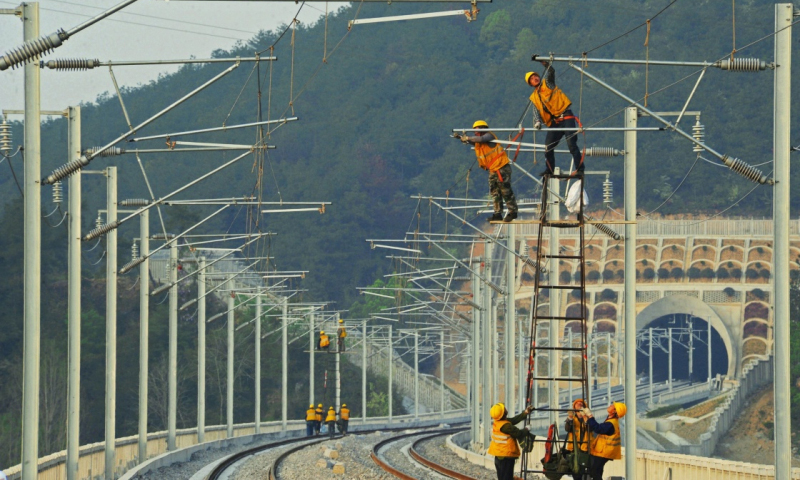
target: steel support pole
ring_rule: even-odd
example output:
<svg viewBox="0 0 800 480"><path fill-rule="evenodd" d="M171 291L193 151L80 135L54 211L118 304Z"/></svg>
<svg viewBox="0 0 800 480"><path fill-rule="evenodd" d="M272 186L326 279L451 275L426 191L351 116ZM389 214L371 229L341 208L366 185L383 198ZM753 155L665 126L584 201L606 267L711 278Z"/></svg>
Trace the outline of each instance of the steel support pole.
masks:
<svg viewBox="0 0 800 480"><path fill-rule="evenodd" d="M169 265L170 281L173 287L170 287L169 296L168 369L168 419L167 450L172 451L176 449L177 396L177 339L178 317L178 287L177 283L178 275L178 247L174 243L170 248L170 261Z"/></svg>
<svg viewBox="0 0 800 480"><path fill-rule="evenodd" d="M574 354L573 350L568 352L569 358L568 373L570 378L573 378L573 368ZM573 387L572 382L568 382L569 384L568 388L569 388L569 403L571 406L574 399L573 394ZM569 337L569 347L572 348L573 346L573 332L570 328Z"/></svg>
<svg viewBox="0 0 800 480"><path fill-rule="evenodd" d="M69 190L68 213L69 217L68 242L68 385L66 471L67 480L78 480L80 409L80 365L81 353L80 349L81 333L81 175L77 172L69 181ZM68 162L79 159L81 154L81 128L80 105L68 109Z"/></svg>
<svg viewBox="0 0 800 480"><path fill-rule="evenodd" d="M144 462L147 458L148 385L149 371L149 291L150 284L149 276L149 258L139 265L139 281L140 285L139 298L140 321L139 342L139 384L138 441L138 463ZM144 211L140 216L140 254L146 257L149 251L149 211ZM80 176L78 172L69 179Z"/></svg>
<svg viewBox="0 0 800 480"><path fill-rule="evenodd" d="M367 322L365 321L362 326L362 393L362 423L366 424L367 414Z"/></svg>
<svg viewBox="0 0 800 480"><path fill-rule="evenodd" d="M550 301L549 308L551 317L560 317L560 289L549 289L549 296ZM549 243L548 250L551 255L558 255L560 250L560 229L551 227L549 233ZM559 386L557 381L550 381L548 391L548 404L551 409L559 409ZM560 377L559 352L555 350L549 350L549 377ZM559 347L559 321L549 320L549 347ZM555 221L560 219L559 203L548 198L550 220ZM551 285L560 285L558 261L552 263L553 267L549 269L550 281ZM549 190L554 193L556 197L560 196L560 179L550 179ZM550 423L558 424L559 420L558 412L550 411ZM555 168L554 173L559 174L559 169Z"/></svg>
<svg viewBox="0 0 800 480"><path fill-rule="evenodd" d="M444 350L445 346L444 339L445 337L444 330L441 330L440 335L440 400L440 412L443 413L444 412L445 396L445 382L444 355Z"/></svg>
<svg viewBox="0 0 800 480"><path fill-rule="evenodd" d="M117 231L110 231L106 237L106 256L107 260L106 269L106 390L105 413L105 479L113 479L115 474L115 447L116 371L117 316ZM106 171L107 181L107 222L113 222L117 220L117 167L107 167Z"/></svg>
<svg viewBox="0 0 800 480"><path fill-rule="evenodd" d="M708 326L708 331L707 336L708 340L707 347L707 355L708 367L707 380L710 387L712 376L712 351L711 347L712 335L712 329L710 319L708 319L707 328Z"/></svg>
<svg viewBox="0 0 800 480"><path fill-rule="evenodd" d="M693 383L693 369L694 339L693 324L691 316L688 319L688 330L689 334L688 343L688 353L689 363L688 367L689 377L689 382L691 386Z"/></svg>
<svg viewBox="0 0 800 480"><path fill-rule="evenodd" d="M262 298L260 294L256 299L255 326L255 377L255 399L254 412L255 434L261 434L261 346L261 327L262 305Z"/></svg>
<svg viewBox="0 0 800 480"><path fill-rule="evenodd" d="M392 325L388 325L388 355L389 359L388 366L388 422L391 426L393 418L393 361L394 357Z"/></svg>
<svg viewBox="0 0 800 480"><path fill-rule="evenodd" d="M287 405L288 399L287 395L288 383L288 297L282 297L282 324L281 355L282 359L281 366L281 385L282 389L281 394L281 431L285 433L287 429ZM338 364L337 366L337 390L338 388ZM337 353L336 357L338 361L339 356Z"/></svg>
<svg viewBox="0 0 800 480"><path fill-rule="evenodd" d="M197 429L198 443L204 442L205 438L205 413L206 353L206 301L205 297L206 289L206 257L200 257L198 261L198 267L199 271L197 279L198 293L198 339L197 343L198 357L198 379L197 402Z"/></svg>
<svg viewBox="0 0 800 480"><path fill-rule="evenodd" d="M653 328L649 328L649 348L648 352L649 368L649 403L652 407L653 403L653 357Z"/></svg>
<svg viewBox="0 0 800 480"><path fill-rule="evenodd" d="M587 349L587 396L588 394L587 405L594 406L593 399L593 389L595 373L594 369L596 365L596 356L592 356L593 336L591 332L587 336L588 340ZM595 360L593 363L593 357Z"/></svg>
<svg viewBox="0 0 800 480"><path fill-rule="evenodd" d="M636 335L637 331L636 322L636 243L637 225L632 223L625 225L624 262L624 361L625 365L624 386L624 398L627 409L625 420L625 480L636 480L636 420L637 416L636 409ZM637 132L632 130L624 133L624 199L625 221L636 221L636 192ZM638 111L636 107L627 107L625 111L625 127L637 127Z"/></svg>
<svg viewBox="0 0 800 480"><path fill-rule="evenodd" d="M419 334L415 330L414 335L414 370L415 374L414 381L414 417L416 421L419 415Z"/></svg>
<svg viewBox="0 0 800 480"><path fill-rule="evenodd" d="M23 314L23 362L21 480L36 480L38 476L38 458L40 371L41 245L41 179L40 70L37 62L27 62L24 67L24 105L25 109L24 126L24 211L23 234L24 243ZM26 43L39 37L39 3L22 3L23 36Z"/></svg>
<svg viewBox="0 0 800 480"><path fill-rule="evenodd" d="M673 371L672 367L673 363L673 347L672 328L668 328L668 333L669 337L668 342L668 390L671 394L673 390Z"/></svg>
<svg viewBox="0 0 800 480"><path fill-rule="evenodd" d="M516 391L515 387L516 331L516 309L515 288L516 274L515 270L516 264L516 258L514 254L507 250L506 261L506 289L507 293L506 297L505 320L504 324L505 330L505 369L504 373L505 393L505 402L512 410L516 404L514 396ZM514 251L516 248L516 226L509 224L506 228L508 250Z"/></svg>
<svg viewBox="0 0 800 480"><path fill-rule="evenodd" d="M340 411L339 410L341 403L341 399L340 397L341 393L340 370L340 353L338 350L338 340L337 342L337 349L335 353L335 393L334 406L336 411Z"/></svg>
<svg viewBox="0 0 800 480"><path fill-rule="evenodd" d="M469 375L471 376L471 380L472 394L470 406L471 412L471 443L474 444L479 441L480 396L481 392L479 376L480 355L479 354L481 311L477 306L482 302L480 292L480 281L479 277L476 273L472 273L471 278L471 284L472 294L475 305L472 310L472 324L470 344L471 352L471 359Z"/></svg>
<svg viewBox="0 0 800 480"><path fill-rule="evenodd" d="M484 316L482 323L482 334L480 337L482 341L482 350L481 354L483 375L482 384L482 401L481 416L483 429L483 433L481 437L481 442L484 448L488 448L490 440L491 428L490 409L492 404L493 384L491 365L492 355L492 334L491 330L492 320L492 289L486 285L482 285ZM491 273L492 245L488 242L484 242L484 277L491 281Z"/></svg>
<svg viewBox="0 0 800 480"><path fill-rule="evenodd" d="M315 350L316 346L315 325L315 314L313 310L309 313L309 404L313 406L315 403Z"/></svg>
<svg viewBox="0 0 800 480"><path fill-rule="evenodd" d="M226 361L227 367L226 384L226 435L228 439L233 437L234 412L233 405L234 397L233 393L234 387L234 333L235 335L234 324L235 292L231 291L227 298L227 357ZM231 274L228 277L230 283L231 289L235 288Z"/></svg>
<svg viewBox="0 0 800 480"><path fill-rule="evenodd" d="M792 3L775 4L775 62L777 66L774 75L774 178L780 180L776 183L773 200L774 236L774 269L773 284L775 300L774 307L774 408L775 412L784 412L787 419L791 410L790 393L790 302L789 298L790 286L789 266L790 258L789 230L790 210L790 155L792 27L794 8ZM791 478L791 425L788 421L775 422L775 478Z"/></svg>
<svg viewBox="0 0 800 480"><path fill-rule="evenodd" d="M611 404L611 336L610 332L606 333L607 341L607 396L608 404Z"/></svg>

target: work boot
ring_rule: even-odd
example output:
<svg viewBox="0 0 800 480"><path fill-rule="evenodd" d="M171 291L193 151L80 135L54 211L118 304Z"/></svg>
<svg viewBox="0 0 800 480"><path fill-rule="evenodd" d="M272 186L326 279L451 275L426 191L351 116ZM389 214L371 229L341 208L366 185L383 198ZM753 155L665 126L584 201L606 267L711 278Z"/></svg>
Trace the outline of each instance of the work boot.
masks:
<svg viewBox="0 0 800 480"><path fill-rule="evenodd" d="M513 220L517 218L518 215L516 211L509 211L503 219L503 222L508 223L512 222Z"/></svg>
<svg viewBox="0 0 800 480"><path fill-rule="evenodd" d="M541 177L549 176L553 175L553 171L548 168L546 168L538 174Z"/></svg>
<svg viewBox="0 0 800 480"><path fill-rule="evenodd" d="M499 221L503 220L503 217L501 212L495 212L492 216L488 218L488 221Z"/></svg>

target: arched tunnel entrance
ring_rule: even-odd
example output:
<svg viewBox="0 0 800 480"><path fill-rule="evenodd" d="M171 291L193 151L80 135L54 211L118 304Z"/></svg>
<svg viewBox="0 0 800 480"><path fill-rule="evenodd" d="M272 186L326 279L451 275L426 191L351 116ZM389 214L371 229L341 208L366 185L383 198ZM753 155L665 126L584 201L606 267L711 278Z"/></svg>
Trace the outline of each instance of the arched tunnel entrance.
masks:
<svg viewBox="0 0 800 480"><path fill-rule="evenodd" d="M705 319L689 314L676 313L662 316L653 320L637 333L637 355L636 364L637 376L649 377L650 330L652 329L653 381L657 383L664 383L669 377L669 340L671 332L672 344L672 376L675 381L686 380L703 383L709 376L709 347L708 343L709 325ZM721 335L715 328L711 328L711 378L718 374L727 375L729 367L729 361L727 349Z"/></svg>

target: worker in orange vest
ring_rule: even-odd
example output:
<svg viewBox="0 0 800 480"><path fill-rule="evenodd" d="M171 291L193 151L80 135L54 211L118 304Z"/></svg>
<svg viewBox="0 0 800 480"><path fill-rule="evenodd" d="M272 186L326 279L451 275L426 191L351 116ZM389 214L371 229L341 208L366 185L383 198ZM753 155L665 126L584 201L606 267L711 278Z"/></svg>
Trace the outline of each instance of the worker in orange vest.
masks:
<svg viewBox="0 0 800 480"><path fill-rule="evenodd" d="M554 69L547 60L538 60L545 68L544 79L536 72L528 72L525 76L525 82L535 90L529 97L533 104L534 128L539 130L543 125L561 130L548 130L545 141L545 152L546 168L540 175L552 175L555 167L555 149L562 138L566 136L568 148L573 157L577 175L583 175L584 166L582 153L577 144L578 126L579 121L570 109L571 101L556 84Z"/></svg>
<svg viewBox="0 0 800 480"><path fill-rule="evenodd" d="M316 428L316 411L313 404L310 404L308 409L306 413L306 423L307 421L306 430L307 436L313 436Z"/></svg>
<svg viewBox="0 0 800 480"><path fill-rule="evenodd" d="M585 418L581 412L586 406L583 399L576 399L573 403L573 411L569 411L565 423L565 431L568 432L566 447L568 451L573 451L573 438L577 438L580 450L584 452L588 452L589 446L589 440L588 429Z"/></svg>
<svg viewBox="0 0 800 480"><path fill-rule="evenodd" d="M319 339L317 347L317 350L323 350L327 351L329 350L330 342L328 335L324 331L320 331Z"/></svg>
<svg viewBox="0 0 800 480"><path fill-rule="evenodd" d="M521 453L518 441L528 436L528 428L518 429L514 425L524 420L533 410L533 406L528 406L523 412L512 418L507 418L508 413L503 403L498 403L490 408L490 415L493 420L490 445L487 453L495 457L495 464L498 480L513 480L513 472L516 459L520 457Z"/></svg>
<svg viewBox="0 0 800 480"><path fill-rule="evenodd" d="M323 404L319 403L315 411L316 415L316 426L315 424L316 435L319 435L321 430L322 417L323 413Z"/></svg>
<svg viewBox="0 0 800 480"><path fill-rule="evenodd" d="M336 428L336 413L333 406L330 406L326 417L325 422L327 426L331 440L334 436Z"/></svg>
<svg viewBox="0 0 800 480"><path fill-rule="evenodd" d="M337 332L338 345L337 343L339 353L345 351L345 338L347 337L347 333L346 328L342 319L337 320L339 324Z"/></svg>
<svg viewBox="0 0 800 480"><path fill-rule="evenodd" d="M621 436L619 420L625 416L627 409L626 404L619 402L614 402L607 408L608 418L602 423L598 423L594 418L589 408L583 408L582 413L586 419L587 425L593 434L590 447L590 467L589 471L591 480L602 480L604 467L608 461L621 459Z"/></svg>
<svg viewBox="0 0 800 480"><path fill-rule="evenodd" d="M503 146L494 141L498 139L489 129L488 124L482 120L477 120L473 125L475 136L459 135L458 137L464 143L469 143L474 145L475 152L479 166L483 169L489 171L489 186L494 205L493 215L489 217L489 221L499 221L510 222L517 218L518 212L517 203L511 185L511 169L510 161ZM504 218L502 214L504 201L508 212Z"/></svg>
<svg viewBox="0 0 800 480"><path fill-rule="evenodd" d="M339 414L340 419L339 422L340 426L340 430L344 436L347 434L348 427L350 414L350 410L348 409L346 404L343 403L340 409Z"/></svg>

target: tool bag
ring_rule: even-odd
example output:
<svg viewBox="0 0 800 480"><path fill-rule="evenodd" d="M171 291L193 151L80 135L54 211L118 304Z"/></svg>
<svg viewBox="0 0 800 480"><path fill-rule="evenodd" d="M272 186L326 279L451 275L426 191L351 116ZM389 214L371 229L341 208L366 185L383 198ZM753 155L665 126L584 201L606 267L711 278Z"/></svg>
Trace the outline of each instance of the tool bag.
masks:
<svg viewBox="0 0 800 480"><path fill-rule="evenodd" d="M571 469L567 459L564 456L566 442L566 438L563 447L559 448L558 441L558 430L556 424L551 424L548 431L548 437L545 446L545 455L541 460L545 477L549 480L560 480L564 474L571 473Z"/></svg>

